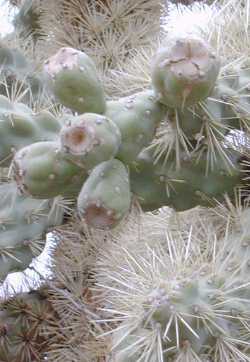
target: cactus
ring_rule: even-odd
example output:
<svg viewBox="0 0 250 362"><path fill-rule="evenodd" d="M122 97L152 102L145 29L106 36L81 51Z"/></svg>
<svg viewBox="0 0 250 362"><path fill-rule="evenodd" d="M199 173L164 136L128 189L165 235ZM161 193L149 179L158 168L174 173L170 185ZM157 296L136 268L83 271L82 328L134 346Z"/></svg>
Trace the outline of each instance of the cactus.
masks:
<svg viewBox="0 0 250 362"><path fill-rule="evenodd" d="M51 198L59 195L72 196L79 191L79 182L81 185L86 176L86 171L81 167L66 159L62 151L60 151L60 144L56 142L51 142L37 142L23 148L17 152L13 160L14 176L17 183L18 187L22 193L39 199Z"/></svg>
<svg viewBox="0 0 250 362"><path fill-rule="evenodd" d="M156 129L166 114L166 109L157 102L153 91L144 91L131 96L122 98L117 101L113 101L107 102L106 116L113 120L113 122L117 125L121 132L122 140L122 144L116 157L128 164L133 162L142 149L150 144L154 137Z"/></svg>
<svg viewBox="0 0 250 362"><path fill-rule="evenodd" d="M248 98L249 72L246 64L233 67L230 73L222 76L216 83L214 89L208 98L194 106L181 109L173 109L168 111L167 118L167 124L158 129L158 132L152 143L148 148L153 150L154 157L156 161L164 154L166 162L174 150L176 155L176 163L177 167L181 167L180 151L182 150L189 156L203 145L208 149L207 165L207 169L213 169L217 159L225 159L224 148L224 144L228 142L228 136L232 131L239 130L244 132L244 137L248 137L249 129L249 103Z"/></svg>
<svg viewBox="0 0 250 362"><path fill-rule="evenodd" d="M114 159L100 163L99 165L95 167L88 178L85 182L79 194L77 205L79 214L82 215L88 224L98 229L107 229L112 228L115 226L128 214L131 201L129 179L126 167L118 160Z"/></svg>
<svg viewBox="0 0 250 362"><path fill-rule="evenodd" d="M63 209L55 204L57 203L52 200L38 200L19 195L16 183L4 183L0 185L1 204L0 217L0 234L1 258L0 279L4 280L7 275L11 272L24 270L31 262L33 258L43 251L46 240L46 234L50 228L54 227L61 224L63 220Z"/></svg>
<svg viewBox="0 0 250 362"><path fill-rule="evenodd" d="M42 78L42 75L35 71L34 67L31 62L28 62L26 58L20 50L13 48L13 49L1 44L0 49L0 78L1 82L0 87L0 94L7 96L11 98L16 96L15 92L20 97L21 94L22 102L31 102L35 100L40 99L45 91L45 85Z"/></svg>
<svg viewBox="0 0 250 362"><path fill-rule="evenodd" d="M34 142L43 141L51 141L56 139L61 126L60 122L49 112L44 110L36 113L32 112L32 110L21 103L13 103L4 96L0 96L0 120L1 118L0 127L0 163L1 167L7 167L10 163L15 152L27 145Z"/></svg>
<svg viewBox="0 0 250 362"><path fill-rule="evenodd" d="M101 253L97 267L97 283L99 287L97 293L106 293L103 306L103 319L107 319L117 324L114 328L110 349L114 355L112 360L125 362L137 360L162 361L188 360L197 361L211 359L215 361L238 360L249 361L248 337L249 303L249 230L249 208L240 212L240 217L237 221L237 229L230 236L226 235L216 242L212 239L216 236L208 228L207 232L202 225L207 219L195 219L201 238L191 229L180 232L182 223L178 222L177 232L173 232L173 220L168 220L164 212L150 217L150 225L145 217L140 224L140 231L135 222L121 240L110 241L112 245ZM134 246L134 241L139 233L143 246Z"/></svg>
<svg viewBox="0 0 250 362"><path fill-rule="evenodd" d="M178 108L182 108L196 104L209 96L215 85L220 68L219 65L220 63L217 57L209 47L202 40L189 38L179 38L168 45L167 49L160 49L155 58L152 68L152 77L153 85L161 102L171 107Z"/></svg>
<svg viewBox="0 0 250 362"><path fill-rule="evenodd" d="M136 160L136 164L130 168L130 175L131 189L135 196L136 196L141 207L145 211L155 210L166 204L170 204L170 197L168 185L171 187L171 181L167 184L167 178L155 167L152 156L149 152L143 152L140 153ZM157 171L159 172L157 175Z"/></svg>
<svg viewBox="0 0 250 362"><path fill-rule="evenodd" d="M219 68L219 62L205 42L188 37L170 45L167 51L175 57L182 52L186 53L189 46L197 56L198 66L190 57L193 69L206 72L202 78L207 83L206 77L211 81L203 95L195 76L195 86L193 95L197 94L201 95L201 99L185 104L170 104L166 101L164 106L151 89L117 100L109 101L105 104L103 89L98 80L92 60L83 53L70 48L63 48L45 64L45 68L56 88L58 78L58 91L77 87L78 78L84 80L72 95L72 102L81 95L86 101L82 103L85 108L77 109L71 104L70 108L84 113L78 116L64 115L63 127L53 142L36 142L30 137L28 145L17 152L13 162L14 175L20 190L26 194L38 198L49 198L61 195L73 198L80 192L78 199L85 219L92 224L85 209L89 204L81 198L82 192L92 194L93 186L100 182L95 172L106 163L121 161L127 165L132 191L143 210L152 211L163 206L170 206L179 212L200 205L211 207L215 201L222 201L225 194L233 198L235 188L243 184L244 172L241 162L242 151L235 151L232 145L224 143L231 129L243 129L247 131L247 119L241 121L231 102L219 102L225 89L231 89L227 92L234 95L248 84L247 70L242 70L226 83L224 78L217 79ZM126 200L121 219L127 212L131 197L126 190ZM102 197L104 204L109 204L110 192L106 191L106 186L99 186L104 188L108 198ZM100 108L98 113L86 113L93 105ZM166 140L158 133L162 128L166 135ZM186 85L181 81L179 89L184 89ZM101 196L93 196L94 203ZM111 177L120 178L119 172ZM192 103L194 107L182 108ZM88 83L93 76L95 81ZM68 86L59 85L61 81ZM115 221L111 226L117 226ZM213 96L205 99L209 94Z"/></svg>
<svg viewBox="0 0 250 362"><path fill-rule="evenodd" d="M43 34L41 26L39 23L41 15L40 0L36 1L32 0L23 0L18 12L14 19L14 25L19 34L23 38L27 38L30 36L32 36L35 42L37 40L44 35Z"/></svg>
<svg viewBox="0 0 250 362"><path fill-rule="evenodd" d="M44 212L51 211L51 197L65 197L67 206L72 208L72 219L63 219L63 231L55 231L60 241L59 252L55 254L56 269L52 279L53 300L61 322L52 328L59 339L55 338L46 355L39 354L40 359L79 361L97 361L104 360L130 362L201 361L212 360L216 362L249 361L249 248L249 209L242 206L249 197L249 73L245 59L240 68L235 67L236 61L225 70L222 57L222 69L217 55L205 41L189 36L172 39L168 38L161 46L153 61L152 74L136 82L145 69L138 64L133 71L134 76L122 75L120 79L130 78L130 87L118 84L115 88L125 92L120 99L105 96L104 89L110 69L102 69L102 83L94 63L104 65L98 56L93 60L82 51L71 48L62 48L46 62L44 69L55 97L66 109L62 107L63 114L54 118L39 112L35 117L25 105L9 105L9 101L2 99L4 113L13 113L13 106L19 117L13 130L4 117L2 123L7 130L3 138L7 157L11 151L10 145L16 149L9 174L15 181L20 193L15 201L17 210L31 207L31 201L46 206ZM12 210L12 219L21 220L17 227L9 224L2 230L4 253L1 257L2 278L17 268L18 261L22 270L31 260L33 249L26 243L38 244L37 229L43 234L49 229L38 209L33 212L38 223L29 224ZM90 19L94 11L102 29L101 19L111 17L111 0L85 7L91 11L84 19ZM134 22L137 6L129 0L125 2L115 1L119 15L125 6L134 6L127 12ZM221 217L221 209L214 207L220 203L222 210L228 202L227 217ZM239 218L233 223L231 218L239 202ZM238 145L234 144L240 129L243 139ZM123 56L132 65L130 49ZM16 130L20 132L16 141L12 138ZM91 39L103 33L101 28ZM126 24L118 20L116 29L121 29L120 23ZM4 204L3 219L8 213ZM140 1L142 16L145 8ZM4 231L9 231L9 239L5 236Z"/></svg>
<svg viewBox="0 0 250 362"><path fill-rule="evenodd" d="M45 356L49 345L50 327L56 324L57 317L50 302L47 300L48 294L47 288L44 286L37 290L33 290L29 292L18 294L3 302L1 302L0 313L0 324L1 328L0 345L0 357L2 362L34 362ZM47 335L43 332L47 331Z"/></svg>
<svg viewBox="0 0 250 362"><path fill-rule="evenodd" d="M181 211L192 208L198 205L210 207L214 205L214 200L222 201L226 193L233 198L235 186L243 186L243 172L244 166L242 162L241 154L236 151L224 148L224 153L225 159L217 158L214 169L206 174L206 161L208 152L205 148L198 153L193 153L190 157L186 157L185 152L180 152L182 159L181 169L176 169L175 156L172 152L172 157L165 163L164 157L155 164L152 152L144 151L138 156L134 167L130 167L131 191L136 195L143 210L148 211L152 211L163 206L169 206L173 208L177 211ZM230 162L230 168L227 167Z"/></svg>
<svg viewBox="0 0 250 362"><path fill-rule="evenodd" d="M131 50L141 47L141 44L148 45L156 38L160 29L160 19L162 7L162 0L138 0L135 4L133 0L127 0L124 2L100 0L96 2L89 0L59 0L55 3L48 0L39 0L40 10L40 23L43 33L47 35L50 39L50 45L52 48L60 44L60 46L69 46L83 51L95 59L100 69L107 73L112 69L118 68L126 58L132 57ZM44 46L47 48L46 44L41 44Z"/></svg>
<svg viewBox="0 0 250 362"><path fill-rule="evenodd" d="M61 48L57 53L45 62L44 70L48 77L54 94L62 104L76 112L83 113L88 112L102 114L105 110L105 99L103 87L98 78L96 68L94 62L84 53L72 48Z"/></svg>
<svg viewBox="0 0 250 362"><path fill-rule="evenodd" d="M121 144L121 136L120 131L116 124L106 117L98 114L86 113L80 116L69 118L60 133L60 139L61 145L66 157L76 163L84 167L84 169L89 170L96 166L96 165L113 157L116 155Z"/></svg>
<svg viewBox="0 0 250 362"><path fill-rule="evenodd" d="M220 80L217 85L212 96L214 98L220 101L224 102L224 108L227 113L227 122L231 128L236 129L240 129L244 131L249 131L249 101L248 97L249 93L249 86L250 76L249 71L248 64L243 62L242 64L234 66L231 71L232 74L225 74Z"/></svg>
<svg viewBox="0 0 250 362"><path fill-rule="evenodd" d="M240 129L240 123L235 113L231 107L229 107L223 103L215 102L214 100L206 99L202 104L202 106L198 105L181 110L179 109L174 109L168 112L169 127L179 133L179 138L183 138L183 149L185 145L189 149L198 142L201 142L202 139L208 139L209 133L213 133L217 141L221 142L225 136L229 133L231 129ZM218 98L216 90L210 97Z"/></svg>
<svg viewBox="0 0 250 362"><path fill-rule="evenodd" d="M54 251L52 269L53 277L49 284L49 300L57 314L57 323L50 327L50 331L53 336L46 354L48 361L59 362L63 359L67 361L97 361L105 358L107 348L104 340L95 336L96 321L99 317L98 307L99 307L98 301L92 298L93 294L91 288L92 283L89 279L93 264L95 264L96 256L97 251L103 248L107 241L105 236L102 231L91 228L77 218L73 217L67 224L62 225L57 228L56 233L57 237L60 241ZM101 325L98 329L99 333L102 331Z"/></svg>

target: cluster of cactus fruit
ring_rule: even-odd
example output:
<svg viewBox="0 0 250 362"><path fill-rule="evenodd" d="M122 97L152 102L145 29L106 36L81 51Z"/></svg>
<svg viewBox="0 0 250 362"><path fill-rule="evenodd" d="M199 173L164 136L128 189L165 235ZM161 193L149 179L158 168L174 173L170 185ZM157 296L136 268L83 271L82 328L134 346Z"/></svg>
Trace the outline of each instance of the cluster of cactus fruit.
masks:
<svg viewBox="0 0 250 362"><path fill-rule="evenodd" d="M136 199L143 210L151 211L167 205L179 211L188 209L198 205L211 206L214 199L222 200L225 194L233 195L235 187L244 184L244 168L242 164L242 153L227 142L227 135L234 129L248 129L248 119L243 117L248 105L248 99L240 97L240 92L247 92L249 74L243 69L234 69L234 76L218 78L220 62L218 57L203 40L192 38L181 38L170 41L168 48L160 50L154 60L152 67L152 88L130 96L116 100L105 100L105 93L92 60L85 53L69 48L63 48L55 55L45 62L44 69L48 83L58 101L76 113L66 115L59 121L45 120L46 127L54 129L48 133L40 132L40 140L34 136L34 143L29 129L19 126L23 144L28 141L24 148L12 140L8 147L17 150L12 163L14 178L20 191L27 196L42 199L52 198L61 195L72 199L79 194L77 201L78 213L93 227L102 229L115 227L129 212L132 200Z"/></svg>
<svg viewBox="0 0 250 362"><path fill-rule="evenodd" d="M2 187L11 189L16 188L12 209L19 209L19 204L26 203L27 211L36 215L35 209L40 206L47 214L53 199L59 196L76 201L77 214L91 226L98 229L111 229L116 226L128 215L133 202L145 211L152 211L168 205L178 211L189 209L199 205L212 207L214 200L222 201L226 193L233 197L235 188L244 185L247 171L246 150L237 150L226 138L232 130L248 131L248 102L249 76L248 69L243 67L235 68L232 75L218 77L220 70L220 60L207 43L201 39L189 37L169 40L169 47L159 50L152 65L152 88L120 99L107 100L94 63L85 53L71 48L63 48L45 62L43 75L56 100L69 109L62 117L56 117L47 111L33 112L27 105L11 102L5 95L0 96L1 113L0 134L0 167L10 167L16 187L11 183ZM12 270L18 258L14 254L29 240L46 231L49 225L60 224L61 213L57 221L50 215L46 221L37 220L38 230L28 236L17 231L29 223L22 218L14 228L19 239L15 242L8 243L5 235L3 244L3 255L12 255L13 259L2 276ZM4 219L13 220L13 215L7 216L3 207L2 230L13 230L13 223Z"/></svg>
<svg viewBox="0 0 250 362"><path fill-rule="evenodd" d="M75 207L75 216L94 229L109 230L121 225L134 205L145 211L155 211L167 205L177 211L189 210L197 206L212 207L226 197L234 203L236 190L240 189L243 197L247 197L249 158L249 150L246 143L237 148L232 141L232 131L240 131L247 137L249 130L249 108L250 74L247 64L236 65L228 74L221 70L219 57L204 40L193 37L169 39L168 47L159 50L152 63L152 79L151 88L120 99L108 100L94 63L84 52L70 48L63 48L45 62L43 78L57 101L65 107L65 115L58 117L47 111L34 112L25 104L11 101L5 94L0 95L0 167L5 171L9 167L9 180L4 179L0 185L1 208L0 213L0 278L4 279L11 272L25 269L44 246L46 234L50 229L64 222L64 211L60 204L61 197L70 200ZM104 306L106 311L113 308L114 322L122 321L112 337L112 351L116 362L143 361L155 362L170 361L206 361L213 355L213 361L250 361L248 337L249 331L249 231L248 222L249 208L242 213L240 230L228 237L219 255L205 265L200 257L204 250L204 243L196 247L196 257L187 259L191 236L179 242L180 251L185 244L186 252L181 252L159 242L156 249L133 251L133 246L121 248L117 242L115 273L111 278L109 304ZM20 314L20 306L16 313L25 319L27 312L33 321L26 331L19 331L19 326L26 326L26 320L19 325L13 324L16 306L9 303L1 316L1 334L0 357L5 361L34 361L40 352L33 352L33 346L23 352L9 346L9 334L21 336L24 332L25 344L34 335L38 342L35 319L42 320L29 306ZM142 229L142 233L147 240L159 234ZM174 270L168 276L170 264ZM228 279L229 267L233 277ZM121 282L115 285L118 275Z"/></svg>

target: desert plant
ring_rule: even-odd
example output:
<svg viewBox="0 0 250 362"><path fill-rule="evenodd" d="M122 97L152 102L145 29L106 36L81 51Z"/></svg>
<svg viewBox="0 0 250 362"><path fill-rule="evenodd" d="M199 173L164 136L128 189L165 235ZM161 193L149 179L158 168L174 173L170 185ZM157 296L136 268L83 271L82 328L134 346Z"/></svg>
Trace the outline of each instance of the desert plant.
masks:
<svg viewBox="0 0 250 362"><path fill-rule="evenodd" d="M227 57L233 39L248 40L246 28L243 35L221 34L221 26L231 10L232 0L224 6L225 17L212 19L208 34L177 36L159 30L160 1L122 2L107 0L94 3L75 1L68 4L63 1L55 2L39 13L39 28L44 30L40 51L51 41L50 53L41 70L42 83L50 90L53 102L60 105L61 114L40 110L35 113L26 105L2 95L0 108L1 170L4 174L3 193L10 188L10 199L16 190L14 202L18 215L3 203L3 278L17 267L24 269L33 258L26 245L37 245L38 235L52 229L60 245L54 254L53 278L49 284L50 292L48 300L56 311L58 323L49 328L55 338L48 342L46 358L54 362L66 358L70 361L99 361L103 358L113 361L186 361L249 361L248 333L249 313L248 249L249 147L249 90L250 78L247 49L243 50L240 43ZM235 6L231 21L235 22L238 16L245 19L244 26L248 26L248 7ZM26 207L37 222L30 225L20 211ZM18 221L18 225L4 222L5 218ZM116 44L109 53L110 36ZM6 239L5 228L15 236ZM23 237L19 231L23 226L28 236ZM54 29L52 23L49 11L54 18ZM68 22L62 29L62 19ZM156 12L150 19L152 9Z"/></svg>
<svg viewBox="0 0 250 362"><path fill-rule="evenodd" d="M0 323L1 327L0 346L0 352L1 360L5 362L33 362L42 360L47 355L49 339L54 337L49 331L51 326L55 327L57 323L57 316L55 311L49 301L48 298L49 293L47 287L44 285L37 290L32 290L28 292L19 293L1 302L0 309Z"/></svg>

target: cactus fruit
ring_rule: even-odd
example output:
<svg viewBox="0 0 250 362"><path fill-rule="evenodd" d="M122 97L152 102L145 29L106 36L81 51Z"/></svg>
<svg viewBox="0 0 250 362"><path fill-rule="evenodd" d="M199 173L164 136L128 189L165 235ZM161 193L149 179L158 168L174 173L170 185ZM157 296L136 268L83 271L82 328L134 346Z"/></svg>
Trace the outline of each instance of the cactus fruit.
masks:
<svg viewBox="0 0 250 362"><path fill-rule="evenodd" d="M0 279L2 280L11 272L26 269L34 257L41 253L45 244L46 238L46 234L49 228L61 224L63 220L63 209L55 205L52 200L38 200L20 195L15 183L5 183L0 185L0 196L1 200L0 219L0 256L1 260Z"/></svg>
<svg viewBox="0 0 250 362"><path fill-rule="evenodd" d="M150 85L148 90L133 82L146 68L136 59L132 77L130 73L122 79L129 79L130 85L124 93L130 97L107 101L93 62L85 54L71 48L64 48L46 62L45 69L55 96L63 105L70 108L62 117L63 128L55 126L50 134L53 121L41 114L35 116L22 105L17 105L18 115L22 114L38 126L41 122L49 131L49 139L34 138L30 126L21 119L18 125L22 132L22 141L7 140L12 131L10 127L3 138L17 150L11 167L20 193L16 198L9 219L15 219L15 225L8 220L0 231L2 236L1 273L3 278L18 267L22 269L31 261L33 249L44 242L43 235L49 228L44 222L44 213L51 211L49 198L58 195L70 197L69 206L74 205L73 219L64 221L62 230L56 229L56 235L61 242L55 257L52 299L61 320L53 329L59 337L46 355L39 350L37 360L66 361L167 362L250 362L249 333L250 309L249 254L249 209L243 209L244 196L249 199L249 186L244 178L249 170L249 69L242 68L227 76L225 68L220 73L220 60L203 40L188 37L170 41L168 48L160 49L153 64L152 73L143 84ZM19 355L2 356L0 342L0 359L20 362L24 355L12 340L15 330L10 327L3 330ZM106 27L98 20L106 18L105 5L112 2L104 0L88 8L94 12L99 25ZM232 202L221 222L220 210L216 209L214 219L209 219L212 207L222 202L222 209L227 201ZM24 216L25 206L30 210L32 202L42 206L33 212L36 222L28 223ZM240 214L237 225L231 225L235 210L235 193L242 187L239 193ZM133 7L134 0L125 2L114 1L117 14L124 12L123 2ZM241 130L243 140L238 147L233 143L236 138L234 130ZM25 354L28 350L32 361L33 355L28 348L30 341L26 334ZM112 42L108 36L102 38L108 47ZM111 74L105 67L103 74L104 80ZM4 219L8 213L5 203L2 209ZM14 326L18 331L23 330L22 322ZM79 22L78 13L69 28ZM98 63L102 63L100 49L94 49L99 55ZM143 89L141 93L133 94L132 89ZM130 67L122 66L116 75ZM113 87L124 91L127 85ZM129 49L122 55L130 59ZM183 211L195 208L194 214ZM40 132L40 137L47 137L46 132ZM161 132L167 137L162 143ZM14 314L23 316L20 309ZM145 11L141 0L140 11ZM232 52L235 45L233 41L230 45Z"/></svg>
<svg viewBox="0 0 250 362"><path fill-rule="evenodd" d="M57 316L51 304L47 299L48 292L44 286L37 290L18 294L12 297L8 300L1 303L0 310L0 360L4 362L34 362L42 360L46 355L47 349L51 338L49 328L56 325Z"/></svg>
<svg viewBox="0 0 250 362"><path fill-rule="evenodd" d="M205 42L192 38L180 39L172 43L163 54L168 56L165 73L161 73L174 87L173 92L167 93L176 99L176 104L158 101L154 91L148 90L123 98L105 103L103 89L98 80L95 67L91 59L85 54L70 48L63 48L45 64L45 69L50 77L56 95L63 104L83 114L76 116L63 115L64 125L59 134L58 139L52 137L53 142L40 142L29 136L29 145L20 149L14 157L13 168L16 181L21 191L36 198L49 198L61 195L73 198L80 192L78 199L79 209L91 217L85 217L87 223L98 226L98 221L91 221L92 214L98 212L88 206L93 192L93 202L105 204L104 209L109 211L110 185L106 185L110 176L112 181L119 183L116 179L120 175L109 175L105 181L98 176L96 170L119 160L123 175L125 164L128 168L132 192L136 197L144 211L151 211L163 206L170 206L177 211L182 211L199 205L212 206L216 200L221 201L225 194L233 195L235 187L240 185L243 176L240 154L224 144L225 138L238 117L234 112L233 106L212 98L205 99L210 94L220 94L221 89L227 87L229 93L239 92L241 86L247 84L247 73L241 73L228 82L217 78L219 70L219 61ZM114 212L121 215L121 220L129 208L130 203L129 186L123 199L117 198L118 205L114 205ZM177 133L169 133L169 138L156 153L149 150L162 141L157 132L160 128L167 129L177 129ZM177 88L184 91L188 83L190 92L184 102L175 92ZM177 87L172 81L176 71L184 66L183 78L178 78ZM67 104L57 94L57 90L73 97ZM80 110L73 105L80 95L84 101ZM93 191L96 185L107 192L107 198L98 194L105 191ZM111 223L110 227L117 226L116 222L105 220ZM87 193L89 197L85 200L81 197ZM193 106L184 109L182 105ZM104 211L99 208L98 215ZM86 213L86 206L90 211Z"/></svg>
<svg viewBox="0 0 250 362"><path fill-rule="evenodd" d="M213 89L220 69L220 62L216 55L204 41L200 39L190 38L180 38L171 40L169 46L158 51L152 66L152 80L154 88L158 95L159 101L168 106L176 108L182 108L193 105L207 98Z"/></svg>
<svg viewBox="0 0 250 362"><path fill-rule="evenodd" d="M125 163L129 163L133 162L142 149L150 144L155 135L156 128L164 118L166 114L166 108L157 102L153 91L148 90L133 95L131 96L122 98L116 101L111 101L107 102L107 107L105 115L113 121L117 125L120 130L122 138L122 144L116 157Z"/></svg>
<svg viewBox="0 0 250 362"><path fill-rule="evenodd" d="M34 142L43 141L51 141L57 138L61 125L57 119L48 111L41 111L37 113L33 113L32 110L20 103L12 103L4 96L0 96L0 163L0 167L5 167L9 165L15 152L27 145Z"/></svg>
<svg viewBox="0 0 250 362"><path fill-rule="evenodd" d="M79 116L69 118L60 133L60 140L62 148L67 158L80 165L88 171L100 163L114 157L117 153L121 143L121 136L119 128L117 127L115 123L106 117L98 114L86 113Z"/></svg>
<svg viewBox="0 0 250 362"><path fill-rule="evenodd" d="M78 197L77 207L79 213L85 220L88 224L98 229L107 229L115 227L127 214L129 212L131 201L129 178L126 168L119 160L114 159L107 161L101 163L94 168L87 180L86 180Z"/></svg>
<svg viewBox="0 0 250 362"><path fill-rule="evenodd" d="M19 190L24 194L40 199L45 199L54 197L59 195L74 196L74 194L79 192L79 183L82 184L87 175L85 170L79 166L66 159L60 149L61 147L58 142L37 142L23 148L16 153L13 161L14 177L17 183Z"/></svg>
<svg viewBox="0 0 250 362"><path fill-rule="evenodd" d="M95 113L100 114L104 113L106 105L103 87L98 78L97 71L94 62L84 53L72 48L61 48L57 53L45 62L44 70L48 76L50 85L54 94L63 105L79 113Z"/></svg>

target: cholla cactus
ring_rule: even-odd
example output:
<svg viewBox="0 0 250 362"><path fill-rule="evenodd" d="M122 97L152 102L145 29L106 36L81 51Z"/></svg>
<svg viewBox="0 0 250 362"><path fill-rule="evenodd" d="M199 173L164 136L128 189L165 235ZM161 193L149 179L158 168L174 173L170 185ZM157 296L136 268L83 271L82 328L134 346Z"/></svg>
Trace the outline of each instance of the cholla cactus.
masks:
<svg viewBox="0 0 250 362"><path fill-rule="evenodd" d="M36 100L42 98L45 94L45 85L41 75L36 72L35 67L32 63L27 60L22 51L17 48L12 48L8 47L5 43L9 43L2 41L0 48L0 94L7 96L12 99L17 97L21 98L22 102L30 104Z"/></svg>
<svg viewBox="0 0 250 362"><path fill-rule="evenodd" d="M41 1L27 0L22 0L19 5L19 10L14 20L14 24L16 29L19 33L22 38L26 38L30 36L36 41L36 39L42 36L42 32L41 27L39 23L39 19L41 15ZM17 5L19 4L14 4Z"/></svg>
<svg viewBox="0 0 250 362"><path fill-rule="evenodd" d="M208 220L208 216L199 220L188 229L179 219L178 227L173 227L173 219L163 212L141 220L139 227L134 223L131 228L126 228L126 234L107 245L100 254L96 272L97 286L97 293L105 296L101 309L104 322L108 320L113 329L110 343L111 361L207 361L249 360L248 340L249 304L249 291L248 270L249 254L248 236L249 230L248 221L249 209L245 209L239 215L237 231L218 240L213 229L204 227ZM110 336L111 332L107 331L103 336Z"/></svg>
<svg viewBox="0 0 250 362"><path fill-rule="evenodd" d="M70 106L73 111L88 112L78 116L65 116L65 125L54 141L32 143L18 151L13 160L14 177L20 190L27 195L42 199L61 195L74 197L75 192L80 192L78 206L87 213L86 207L90 207L92 217L98 216L101 228L105 226L104 219L109 224L109 215L125 215L129 209L130 202L128 198L131 192L135 195L144 210L151 211L165 205L169 205L177 210L183 210L199 205L210 205L210 199L221 199L225 193L232 195L235 186L241 186L244 181L242 158L242 152L235 150L226 137L231 129L243 129L247 135L248 123L244 113L248 103L237 93L242 89L247 92L248 76L248 69L240 69L231 82L223 79L216 80L219 64L218 57L201 41L189 37L175 40L166 60L157 59L152 71L152 83L154 90L135 94L116 101L106 101L97 75L97 71L87 55L67 48L60 51L45 63L45 70L57 98L66 106ZM117 162L122 161L124 165L111 167L117 170L108 176L107 188L103 161ZM122 202L116 204L105 201L101 190L116 194L117 200L121 197ZM167 137L157 135L156 131L158 127L172 130ZM97 196L92 198L93 187L98 185ZM172 98L168 96L169 92L176 95L176 101L171 103ZM210 72L215 72L214 79L211 78ZM81 191L79 186L86 180ZM38 159L40 163L39 171L37 167ZM209 92L212 98L206 98ZM122 172L118 178L118 169ZM78 83L77 78L80 78L82 83ZM126 168L129 172L129 183ZM113 221L110 226L117 225ZM125 193L124 182L127 184ZM79 96L82 92L81 103ZM186 194L187 186L190 191ZM118 161L111 161L115 157Z"/></svg>
<svg viewBox="0 0 250 362"><path fill-rule="evenodd" d="M49 284L49 301L56 312L58 317L59 329L57 324L51 325L49 332L53 337L50 342L47 355L48 361L55 362L59 362L64 359L67 361L95 362L103 360L107 353L107 346L104 339L96 338L97 333L104 333L104 329L98 323L99 315L98 310L99 304L98 299L94 297L90 288L93 283L92 277L93 265L95 266L97 251L105 245L106 239L105 235L90 229L83 223L80 224L73 219L69 223L56 229L56 238L61 241L54 253L52 270L54 275L53 279Z"/></svg>
<svg viewBox="0 0 250 362"><path fill-rule="evenodd" d="M35 115L27 106L2 97L0 137L4 146L1 154L3 173L10 166L8 176L15 180L14 188L19 190L19 199L29 207L31 203L50 207L63 199L64 206L70 205L73 218L69 224L53 231L61 243L54 257L55 262L50 301L57 312L60 328L56 325L49 329L55 337L48 348L47 358L54 362L67 357L69 361L99 361L103 358L113 361L204 361L209 358L215 361L249 360L248 337L249 308L248 253L249 229L247 223L249 208L242 205L249 196L249 79L248 58L239 59L236 50L227 62L226 47L214 41L219 39L221 22L216 18L209 34L178 36L169 34L164 41L152 29L148 35L148 26L155 24L155 18L149 19L147 7L159 9L159 2L145 1L136 4L106 0L95 4L75 2L77 9L85 9L80 17L63 2L57 1L54 36L62 26L57 22L64 18L77 36L77 44L68 42L44 63L43 78L63 111L62 117L43 111ZM112 49L111 59L107 52L95 52L92 46L109 40L107 33L127 41ZM21 234L13 249L12 240L8 240L4 246L14 257L23 245ZM47 225L37 209L35 215L38 229L46 233ZM105 18L104 27L93 34L89 31L99 17ZM12 271L16 266L8 267L3 258L3 270ZM60 221L51 225L67 223L61 212ZM134 60L130 51L133 45L137 56ZM136 37L131 36L130 27L137 30ZM83 35L80 30L82 23L87 26ZM25 231L33 229L25 220ZM40 25L47 15L41 12ZM247 11L237 7L235 14ZM119 80L119 86L114 87L114 80ZM244 139L237 144L240 133ZM19 212L20 224L24 221ZM166 213L160 210L168 206ZM19 234L16 226L13 234Z"/></svg>
<svg viewBox="0 0 250 362"><path fill-rule="evenodd" d="M85 51L91 56L96 58L97 62L105 68L110 67L114 68L124 60L133 48L146 45L158 33L160 25L161 0L140 0L136 2L129 0L122 1L110 0L86 1L79 0L75 1L70 1L58 0L54 2L44 0L43 5L41 23L46 34L50 30L55 42L60 46L68 46Z"/></svg>
<svg viewBox="0 0 250 362"><path fill-rule="evenodd" d="M20 362L33 362L42 360L46 355L50 338L54 336L48 333L50 326L55 326L57 322L57 318L56 313L53 309L51 304L47 301L48 295L48 291L44 285L39 291L32 291L24 293L20 293L12 297L5 301L1 302L0 311L0 324L1 328L0 339L0 352L1 360L5 362L11 361Z"/></svg>
<svg viewBox="0 0 250 362"><path fill-rule="evenodd" d="M43 202L30 198L24 197L18 194L18 190L14 182L5 182L0 185L1 204L0 217L0 234L1 256L0 278L2 282L8 274L14 271L23 270L27 268L31 262L33 258L41 253L44 247L46 239L46 234L50 229L63 222L63 209L58 206L55 200L43 200Z"/></svg>
<svg viewBox="0 0 250 362"><path fill-rule="evenodd" d="M72 199L79 217L98 229L112 229L128 216L134 202L144 211L153 211L167 205L180 212L201 205L211 207L215 201L223 201L225 193L232 199L236 187L244 185L248 168L247 144L239 151L228 138L229 131L241 129L246 138L249 130L248 119L248 99L243 96L248 93L248 67L235 68L231 76L220 76L220 58L204 40L188 36L170 39L168 46L157 51L151 69L149 89L115 100L108 100L94 63L88 55L78 50L64 47L44 63L44 76L55 97L63 106L70 108L60 120L45 112L34 116L26 106L12 104L3 97L2 133L3 145L2 166L7 166L11 160L11 171L21 195L45 200L59 196ZM73 115L70 111L79 113Z"/></svg>

